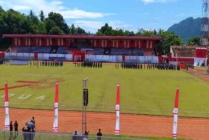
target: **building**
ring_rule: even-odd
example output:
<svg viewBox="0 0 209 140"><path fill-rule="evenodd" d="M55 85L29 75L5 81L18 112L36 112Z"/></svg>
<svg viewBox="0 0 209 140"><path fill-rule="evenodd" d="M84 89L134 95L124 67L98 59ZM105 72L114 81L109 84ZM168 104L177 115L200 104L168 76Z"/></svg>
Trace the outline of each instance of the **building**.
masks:
<svg viewBox="0 0 209 140"><path fill-rule="evenodd" d="M44 35L36 34L38 35L30 34L5 34L4 33L3 38L12 38L12 45L15 46L61 46L70 47L74 44L87 44L91 47L98 47L103 48L101 47L121 48L146 48L154 49L155 47L156 41L159 41L163 38L159 37L153 37L133 36L86 36L66 35Z"/></svg>

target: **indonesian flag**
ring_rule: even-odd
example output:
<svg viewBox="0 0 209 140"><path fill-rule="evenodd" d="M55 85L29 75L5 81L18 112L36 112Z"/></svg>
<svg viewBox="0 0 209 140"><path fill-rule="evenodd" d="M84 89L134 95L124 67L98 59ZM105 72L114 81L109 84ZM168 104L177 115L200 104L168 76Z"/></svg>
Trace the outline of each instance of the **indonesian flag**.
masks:
<svg viewBox="0 0 209 140"><path fill-rule="evenodd" d="M116 113L116 118L115 131L115 135L119 135L120 133L120 86L118 83L117 88L116 101L116 105L115 109Z"/></svg>
<svg viewBox="0 0 209 140"><path fill-rule="evenodd" d="M59 88L58 90L59 85L60 84L56 83L55 96L54 109L54 119L53 128L54 132L58 132L58 100Z"/></svg>
<svg viewBox="0 0 209 140"><path fill-rule="evenodd" d="M6 81L5 86L5 107L4 105L5 109L5 129L8 130L9 130L10 123L9 112L9 101L8 88L8 84Z"/></svg>

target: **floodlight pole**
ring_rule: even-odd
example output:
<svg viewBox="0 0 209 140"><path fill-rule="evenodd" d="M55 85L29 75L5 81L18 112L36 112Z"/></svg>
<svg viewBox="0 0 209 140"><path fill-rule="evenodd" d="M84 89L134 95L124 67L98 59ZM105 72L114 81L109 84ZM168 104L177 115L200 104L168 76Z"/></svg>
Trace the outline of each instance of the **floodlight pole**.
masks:
<svg viewBox="0 0 209 140"><path fill-rule="evenodd" d="M84 106L84 95L82 95L82 136L85 132L86 130L87 132L87 123L86 119L87 117L86 113L87 109L87 106ZM87 77L83 79L83 91L86 89L88 89L87 85L88 83L88 77Z"/></svg>

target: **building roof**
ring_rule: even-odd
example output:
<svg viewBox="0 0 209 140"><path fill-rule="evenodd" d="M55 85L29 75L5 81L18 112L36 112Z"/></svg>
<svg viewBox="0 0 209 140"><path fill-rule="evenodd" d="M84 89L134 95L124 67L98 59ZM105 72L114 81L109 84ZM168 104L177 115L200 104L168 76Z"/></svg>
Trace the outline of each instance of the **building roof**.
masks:
<svg viewBox="0 0 209 140"><path fill-rule="evenodd" d="M88 35L90 36L86 35L54 35L38 34L3 34L2 38L55 38L72 39L101 39L99 40L103 39L108 40L114 39L114 40L118 39L127 40L125 39L130 40L161 40L162 38L163 37L155 36L151 37L141 36L96 36Z"/></svg>

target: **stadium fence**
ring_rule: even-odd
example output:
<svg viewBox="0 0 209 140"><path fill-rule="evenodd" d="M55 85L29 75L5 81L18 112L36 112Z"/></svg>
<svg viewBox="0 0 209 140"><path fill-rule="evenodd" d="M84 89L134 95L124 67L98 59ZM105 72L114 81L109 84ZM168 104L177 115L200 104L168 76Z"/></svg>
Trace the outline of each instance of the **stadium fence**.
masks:
<svg viewBox="0 0 209 140"><path fill-rule="evenodd" d="M28 139L29 140L73 140L73 133L44 133L38 132L34 133L26 132L19 132L18 136L16 136L15 137L14 132L11 136L9 131L1 131L0 134L0 139L3 140L13 140L11 139L20 140L25 140L24 137L27 137ZM102 140L147 140L144 138L134 137L130 137L112 136L102 136ZM83 137L87 138L86 140L97 140L97 138L96 133L95 135L83 136L76 136L76 140L84 140Z"/></svg>

